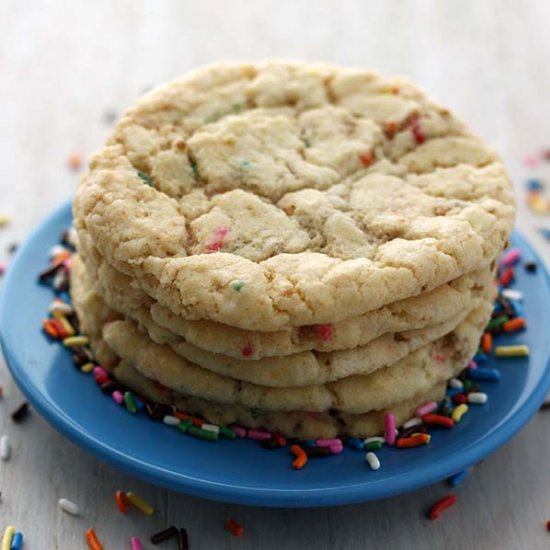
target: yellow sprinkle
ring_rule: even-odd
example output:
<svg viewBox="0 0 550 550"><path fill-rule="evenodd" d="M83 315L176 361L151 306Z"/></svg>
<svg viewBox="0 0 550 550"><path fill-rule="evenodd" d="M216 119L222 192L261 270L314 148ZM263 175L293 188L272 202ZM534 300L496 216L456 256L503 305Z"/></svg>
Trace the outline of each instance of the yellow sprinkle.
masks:
<svg viewBox="0 0 550 550"><path fill-rule="evenodd" d="M548 212L548 208L545 202L544 201L540 201L536 200L538 201L534 201L531 203L531 207L534 212L538 214L544 214Z"/></svg>
<svg viewBox="0 0 550 550"><path fill-rule="evenodd" d="M15 531L14 527L10 526L8 526L5 530L2 539L1 550L10 550L11 545L13 537L15 533Z"/></svg>
<svg viewBox="0 0 550 550"><path fill-rule="evenodd" d="M494 352L497 357L524 357L529 356L529 349L527 345L512 345L508 346L497 346Z"/></svg>
<svg viewBox="0 0 550 550"><path fill-rule="evenodd" d="M468 412L468 406L465 404L460 404L453 410L452 414L452 418L455 423L459 423L461 420L462 416Z"/></svg>
<svg viewBox="0 0 550 550"><path fill-rule="evenodd" d="M85 345L89 344L89 338L86 336L80 335L78 336L72 336L68 337L63 340L63 344L67 347L85 346Z"/></svg>
<svg viewBox="0 0 550 550"><path fill-rule="evenodd" d="M0 214L0 227L7 225L11 220L11 219L8 215L4 214Z"/></svg>
<svg viewBox="0 0 550 550"><path fill-rule="evenodd" d="M424 435L427 436L425 443L426 444L430 443L431 439L431 435L420 432L414 432L416 433L412 433L409 437L415 437L420 435Z"/></svg>
<svg viewBox="0 0 550 550"><path fill-rule="evenodd" d="M94 364L90 362L83 365L80 369L81 371L85 373L89 373L92 372L95 366Z"/></svg>
<svg viewBox="0 0 550 550"><path fill-rule="evenodd" d="M148 516L150 516L155 512L152 506L140 497L131 492L127 492L126 495L127 499L137 508L143 513Z"/></svg>
<svg viewBox="0 0 550 550"><path fill-rule="evenodd" d="M56 315L56 313L53 313L53 316L58 319L61 324L69 336L74 336L75 332L74 328L73 327L69 322L64 315Z"/></svg>

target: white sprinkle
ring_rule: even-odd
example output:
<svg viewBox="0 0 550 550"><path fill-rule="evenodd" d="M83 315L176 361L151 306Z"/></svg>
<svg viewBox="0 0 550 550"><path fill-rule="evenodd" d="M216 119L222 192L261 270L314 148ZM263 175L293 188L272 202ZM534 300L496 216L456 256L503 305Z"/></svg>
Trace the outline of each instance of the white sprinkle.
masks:
<svg viewBox="0 0 550 550"><path fill-rule="evenodd" d="M49 313L57 312L68 315L74 312L73 308L70 304L63 302L60 300L54 300L50 305L48 309Z"/></svg>
<svg viewBox="0 0 550 550"><path fill-rule="evenodd" d="M449 383L450 388L455 389L462 389L463 387L463 382L456 378L451 378L453 379L450 379L448 385Z"/></svg>
<svg viewBox="0 0 550 550"><path fill-rule="evenodd" d="M364 444L367 445L370 443L374 442L378 442L385 443L385 438L380 436L372 436L374 437L370 437L364 440Z"/></svg>
<svg viewBox="0 0 550 550"><path fill-rule="evenodd" d="M54 276L52 283L53 287L57 290L59 290L67 280L67 276L63 269L59 269Z"/></svg>
<svg viewBox="0 0 550 550"><path fill-rule="evenodd" d="M417 417L413 417L404 424L403 425L403 429L407 430L408 429L415 426L422 424L422 422L421 418Z"/></svg>
<svg viewBox="0 0 550 550"><path fill-rule="evenodd" d="M73 246L77 246L78 236L75 226L71 226L67 233L67 242Z"/></svg>
<svg viewBox="0 0 550 550"><path fill-rule="evenodd" d="M487 394L483 393L473 392L468 394L468 401L469 403L478 404L483 404L487 402L488 398Z"/></svg>
<svg viewBox="0 0 550 550"><path fill-rule="evenodd" d="M8 436L5 435L0 438L0 458L5 461L9 460L11 456L11 444L9 440Z"/></svg>
<svg viewBox="0 0 550 550"><path fill-rule="evenodd" d="M523 299L523 294L521 291L512 289L504 289L501 291L501 295L507 299L512 300L522 301Z"/></svg>
<svg viewBox="0 0 550 550"><path fill-rule="evenodd" d="M80 514L80 511L77 505L73 502L67 499L63 498L61 498L58 502L58 507L59 505L60 509L67 513L71 515L76 516Z"/></svg>
<svg viewBox="0 0 550 550"><path fill-rule="evenodd" d="M163 417L163 423L170 426L176 426L180 424L181 420L174 416L170 415L167 415Z"/></svg>
<svg viewBox="0 0 550 550"><path fill-rule="evenodd" d="M378 470L380 467L380 462L378 458L375 453L371 452L367 452L365 457L367 462L372 470Z"/></svg>
<svg viewBox="0 0 550 550"><path fill-rule="evenodd" d="M219 426L205 423L201 427L203 430L219 434L220 428Z"/></svg>

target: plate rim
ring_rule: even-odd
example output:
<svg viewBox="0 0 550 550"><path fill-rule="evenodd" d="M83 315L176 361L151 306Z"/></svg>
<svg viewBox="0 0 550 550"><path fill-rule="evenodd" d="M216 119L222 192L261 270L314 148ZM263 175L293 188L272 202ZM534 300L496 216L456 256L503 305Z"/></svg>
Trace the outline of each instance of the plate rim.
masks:
<svg viewBox="0 0 550 550"><path fill-rule="evenodd" d="M175 474L151 463L142 461L103 443L89 431L83 431L71 418L52 407L25 372L10 349L10 331L1 329L0 341L6 364L16 383L30 403L51 426L74 443L101 460L125 472L158 486L197 497L237 504L268 507L315 507L353 504L402 494L437 482L483 459L509 441L533 417L550 389L550 355L546 360L546 365L538 383L513 416L481 440L475 445L471 445L460 453L449 456L447 460L434 463L431 468L420 469L413 479L409 478L405 489L400 482L401 476L395 476L385 484L374 484L365 496L368 480L359 484L303 489L297 484L297 489L257 488L235 484L222 483L179 473ZM45 217L26 238L14 256L5 277L0 297L0 327L5 327L8 314L7 295L12 285L16 284L16 274L28 248L51 225L61 224L63 219L68 216L72 217L72 201L68 200ZM520 232L514 229L514 237L536 262L546 285L550 288L550 277L542 259Z"/></svg>

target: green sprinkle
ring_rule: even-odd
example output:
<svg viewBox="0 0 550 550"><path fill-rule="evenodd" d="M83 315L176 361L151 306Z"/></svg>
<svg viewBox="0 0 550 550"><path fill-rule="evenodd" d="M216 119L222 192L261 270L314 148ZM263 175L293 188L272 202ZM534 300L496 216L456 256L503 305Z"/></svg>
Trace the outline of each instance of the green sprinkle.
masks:
<svg viewBox="0 0 550 550"><path fill-rule="evenodd" d="M153 181L151 177L147 174L141 171L137 171L137 175L142 179L144 183L150 186L153 186Z"/></svg>
<svg viewBox="0 0 550 550"><path fill-rule="evenodd" d="M136 405L133 394L128 391L124 393L124 400L127 411L132 414L136 414L137 410Z"/></svg>
<svg viewBox="0 0 550 550"><path fill-rule="evenodd" d="M231 429L225 426L221 426L219 432L220 435L228 439L234 439L237 437L236 436L235 432Z"/></svg>
<svg viewBox="0 0 550 550"><path fill-rule="evenodd" d="M473 383L469 380L465 380L463 384L463 387L464 391L467 391L471 389L473 385Z"/></svg>
<svg viewBox="0 0 550 550"><path fill-rule="evenodd" d="M374 451L382 449L383 445L384 444L380 441L372 441L365 445L365 450L370 451Z"/></svg>
<svg viewBox="0 0 550 550"><path fill-rule="evenodd" d="M507 320L508 322L508 316L504 315L497 317L490 320L486 327L487 330L495 329L496 328L500 328Z"/></svg>
<svg viewBox="0 0 550 550"><path fill-rule="evenodd" d="M193 425L188 428L187 432L188 434L201 439L213 441L218 439L218 434L213 432L207 431Z"/></svg>
<svg viewBox="0 0 550 550"><path fill-rule="evenodd" d="M245 287L245 283L241 281L235 282L232 286L235 291L239 292Z"/></svg>
<svg viewBox="0 0 550 550"><path fill-rule="evenodd" d="M198 179L198 167L196 161L192 160L190 163L191 168L193 176L196 179Z"/></svg>
<svg viewBox="0 0 550 550"><path fill-rule="evenodd" d="M193 422L190 418L181 422L177 425L177 429L182 433L186 433L191 426L193 426Z"/></svg>

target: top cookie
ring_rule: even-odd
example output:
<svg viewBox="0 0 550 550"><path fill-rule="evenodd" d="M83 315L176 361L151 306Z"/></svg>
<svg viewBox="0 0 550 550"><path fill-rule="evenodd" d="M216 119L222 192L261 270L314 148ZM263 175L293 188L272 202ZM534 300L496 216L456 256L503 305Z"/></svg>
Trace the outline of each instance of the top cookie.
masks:
<svg viewBox="0 0 550 550"><path fill-rule="evenodd" d="M502 250L513 226L514 204L511 184L499 157L446 110L431 102L422 92L404 80L385 78L368 71L284 62L209 66L145 95L119 122L105 148L94 156L76 195L74 209L82 256L99 255L175 314L187 319L208 319L249 330L272 331L288 327L340 321L430 289L491 263Z"/></svg>

